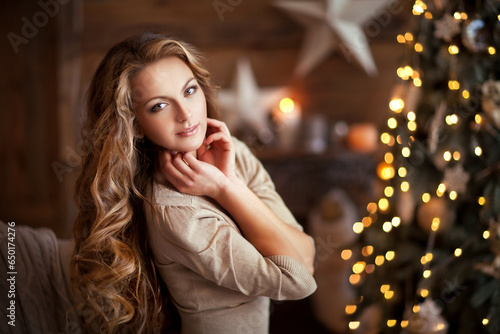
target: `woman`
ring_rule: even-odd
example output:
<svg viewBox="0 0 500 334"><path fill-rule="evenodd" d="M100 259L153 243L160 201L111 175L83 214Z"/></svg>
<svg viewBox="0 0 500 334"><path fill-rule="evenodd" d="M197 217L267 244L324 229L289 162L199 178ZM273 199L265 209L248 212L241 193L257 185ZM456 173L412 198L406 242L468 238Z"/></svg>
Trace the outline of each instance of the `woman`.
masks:
<svg viewBox="0 0 500 334"><path fill-rule="evenodd" d="M76 246L71 268L73 285L82 297L88 324L105 331L158 332L164 329L169 317L164 305L167 300L173 304L180 315L182 333L267 333L269 314L269 299L301 299L312 293L316 287L313 277L314 245L311 238L304 233L275 191L269 176L244 144L231 137L225 124L213 118L216 110L208 72L200 65L200 58L190 46L157 34L145 33L127 40L110 49L98 68L89 90L88 111L85 126L83 168L77 183L75 197L80 211L73 230Z"/></svg>

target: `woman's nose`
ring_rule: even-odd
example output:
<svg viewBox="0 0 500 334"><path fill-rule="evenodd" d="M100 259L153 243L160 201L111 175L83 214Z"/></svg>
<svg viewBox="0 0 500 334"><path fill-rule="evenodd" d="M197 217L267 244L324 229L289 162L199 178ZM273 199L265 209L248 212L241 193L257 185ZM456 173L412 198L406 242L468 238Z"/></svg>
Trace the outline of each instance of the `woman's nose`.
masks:
<svg viewBox="0 0 500 334"><path fill-rule="evenodd" d="M181 103L179 103L178 108L177 117L177 121L181 123L185 122L191 118L192 114L188 106L184 105Z"/></svg>

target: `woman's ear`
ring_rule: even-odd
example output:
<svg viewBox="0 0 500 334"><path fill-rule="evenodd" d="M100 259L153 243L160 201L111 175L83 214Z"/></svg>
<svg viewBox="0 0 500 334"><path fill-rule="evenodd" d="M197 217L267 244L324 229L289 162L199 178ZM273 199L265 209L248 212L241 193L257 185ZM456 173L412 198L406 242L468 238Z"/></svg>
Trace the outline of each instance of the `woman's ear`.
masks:
<svg viewBox="0 0 500 334"><path fill-rule="evenodd" d="M138 122L136 121L135 120L133 127L133 132L134 138L138 139L142 139L144 138L144 134Z"/></svg>

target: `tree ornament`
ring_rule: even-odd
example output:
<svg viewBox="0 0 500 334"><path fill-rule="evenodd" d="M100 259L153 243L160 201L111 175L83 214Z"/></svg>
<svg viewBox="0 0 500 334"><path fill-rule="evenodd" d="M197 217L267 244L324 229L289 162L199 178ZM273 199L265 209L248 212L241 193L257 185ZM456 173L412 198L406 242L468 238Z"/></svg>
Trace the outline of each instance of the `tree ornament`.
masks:
<svg viewBox="0 0 500 334"><path fill-rule="evenodd" d="M472 52L477 53L486 51L490 45L491 35L484 21L480 18L476 18L465 23L462 33L462 41L465 46Z"/></svg>
<svg viewBox="0 0 500 334"><path fill-rule="evenodd" d="M488 80L482 84L481 88L482 96L482 108L485 113L490 121L498 128L500 128L500 81Z"/></svg>
<svg viewBox="0 0 500 334"><path fill-rule="evenodd" d="M470 178L470 174L465 171L461 165L458 164L453 167L445 169L443 183L448 191L455 191L459 194L464 194L466 190L468 182Z"/></svg>
<svg viewBox="0 0 500 334"><path fill-rule="evenodd" d="M432 231L432 225L436 217L439 219L439 225L438 232L443 232L449 230L455 219L455 213L448 208L448 199L441 197L432 197L429 201L420 205L417 210L417 222L420 228L425 231L429 233Z"/></svg>
<svg viewBox="0 0 500 334"><path fill-rule="evenodd" d="M443 40L447 42L451 42L452 38L456 35L461 31L460 25L460 21L456 19L450 14L446 14L440 19L435 21L434 24L435 27L434 36Z"/></svg>
<svg viewBox="0 0 500 334"><path fill-rule="evenodd" d="M443 334L447 333L448 324L441 314L441 310L439 306L430 298L426 298L424 302L420 304L419 311L416 313L414 313L410 316L407 328L407 332L410 334Z"/></svg>

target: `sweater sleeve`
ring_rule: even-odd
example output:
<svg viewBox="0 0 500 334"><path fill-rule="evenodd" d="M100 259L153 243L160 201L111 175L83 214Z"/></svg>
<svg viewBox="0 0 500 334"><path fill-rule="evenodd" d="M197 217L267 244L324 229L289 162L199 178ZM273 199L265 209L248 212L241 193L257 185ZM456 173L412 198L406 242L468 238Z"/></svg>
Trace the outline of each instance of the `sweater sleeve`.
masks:
<svg viewBox="0 0 500 334"><path fill-rule="evenodd" d="M160 274L164 280L169 275L166 264L173 262L180 264L219 286L238 291L247 296L265 296L278 300L291 300L304 298L314 292L316 284L312 276L298 261L286 256L278 256L264 257L242 235L237 227L223 211L213 209L217 206L208 199L202 199L192 196L186 196L170 202L174 204L165 205L157 204L156 209L157 222L151 223L152 219L148 219L150 244L155 260L159 264Z"/></svg>
<svg viewBox="0 0 500 334"><path fill-rule="evenodd" d="M298 223L293 215L287 207L280 196L277 192L274 184L270 176L260 161L255 156L245 144L237 139L233 139L236 147L236 165L241 177L246 183L249 188L281 219L286 223L293 226L303 232L303 227Z"/></svg>

